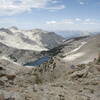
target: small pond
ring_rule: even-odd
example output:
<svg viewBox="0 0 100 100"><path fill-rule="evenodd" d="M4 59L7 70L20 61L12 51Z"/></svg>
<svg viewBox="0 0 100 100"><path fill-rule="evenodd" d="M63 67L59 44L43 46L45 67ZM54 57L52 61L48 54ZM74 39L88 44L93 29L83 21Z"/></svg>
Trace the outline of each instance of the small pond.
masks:
<svg viewBox="0 0 100 100"><path fill-rule="evenodd" d="M46 62L51 58L49 56L45 56L35 61L26 63L26 64L23 65L25 66L38 66L44 63L45 62Z"/></svg>

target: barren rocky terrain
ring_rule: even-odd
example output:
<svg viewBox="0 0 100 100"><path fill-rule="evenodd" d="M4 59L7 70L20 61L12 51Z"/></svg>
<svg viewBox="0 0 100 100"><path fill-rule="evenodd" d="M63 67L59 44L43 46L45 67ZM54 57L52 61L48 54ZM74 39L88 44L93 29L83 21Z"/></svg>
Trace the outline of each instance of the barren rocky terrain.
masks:
<svg viewBox="0 0 100 100"><path fill-rule="evenodd" d="M100 35L95 35L97 36L87 37L81 37L67 40L61 45L48 51L42 51L41 53L37 52L30 51L26 50L15 49L7 46L1 43L2 48L0 48L1 53L0 62L0 100L100 100L100 50L99 46L100 44L99 39L100 41ZM49 60L45 62L38 66L23 66L25 63L33 61L33 62L39 58L40 58L44 55L49 56L51 56ZM78 55L78 53L83 53L84 51L85 55Z"/></svg>
<svg viewBox="0 0 100 100"><path fill-rule="evenodd" d="M53 32L50 32L39 29L25 30L21 30L15 27L10 27L12 28L1 28L0 31L0 42L10 47L16 48L18 49L31 50L40 52L41 51L46 50L44 51L54 48L56 46L58 46L64 39L64 38L58 35Z"/></svg>
<svg viewBox="0 0 100 100"><path fill-rule="evenodd" d="M0 68L0 100L99 100L100 98L100 58L93 60L95 61L90 62L87 64L81 64L71 67L73 66L66 67L64 62L60 63L59 64L60 59L56 58L54 58L43 64L39 67L37 67L30 69L25 68L23 69L20 65L20 70L16 70L15 72L14 67L16 67L16 65L19 69L18 65L9 64L10 66L14 66L12 67L8 67L8 64L4 63L1 61L2 66ZM13 71L13 73L10 72Z"/></svg>

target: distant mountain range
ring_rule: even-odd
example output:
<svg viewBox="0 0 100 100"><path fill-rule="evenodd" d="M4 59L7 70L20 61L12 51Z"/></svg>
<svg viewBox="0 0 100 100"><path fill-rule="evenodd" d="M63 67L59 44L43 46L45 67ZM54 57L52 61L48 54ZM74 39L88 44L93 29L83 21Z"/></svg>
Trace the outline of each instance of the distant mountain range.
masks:
<svg viewBox="0 0 100 100"><path fill-rule="evenodd" d="M55 31L56 33L62 36L67 39L76 37L83 36L91 35L100 33L100 32L93 32L85 31L73 30L66 30L64 31Z"/></svg>
<svg viewBox="0 0 100 100"><path fill-rule="evenodd" d="M39 29L27 30L19 30L19 29L15 27L10 27L12 28L1 28L0 31L0 42L10 47L11 47L19 49L24 49L28 50L41 51L50 49L54 48L54 47L59 45L64 39L64 38L58 35L53 32L50 32Z"/></svg>

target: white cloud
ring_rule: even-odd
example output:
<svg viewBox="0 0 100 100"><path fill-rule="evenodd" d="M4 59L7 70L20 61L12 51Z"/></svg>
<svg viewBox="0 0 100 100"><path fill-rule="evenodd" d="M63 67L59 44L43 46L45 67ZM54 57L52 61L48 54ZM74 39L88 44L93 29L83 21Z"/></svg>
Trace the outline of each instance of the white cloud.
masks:
<svg viewBox="0 0 100 100"><path fill-rule="evenodd" d="M89 19L85 19L83 22L83 24L89 24L87 25L93 24L97 24L99 23L93 20L88 18Z"/></svg>
<svg viewBox="0 0 100 100"><path fill-rule="evenodd" d="M58 21L50 20L52 21L48 21L45 23L50 25L51 24L63 24L61 25L66 24L74 24L73 20L71 19L63 19L65 20Z"/></svg>
<svg viewBox="0 0 100 100"><path fill-rule="evenodd" d="M52 0L53 5L54 4L60 2L57 0Z"/></svg>
<svg viewBox="0 0 100 100"><path fill-rule="evenodd" d="M74 19L77 21L81 21L81 19L79 18Z"/></svg>
<svg viewBox="0 0 100 100"><path fill-rule="evenodd" d="M25 11L30 11L34 8L38 8L52 10L50 9L54 10L52 9L57 10L63 9L66 7L63 5L61 5L56 2L60 0L56 0L55 3L55 4L53 7L52 4L53 3L55 2L51 2L54 0L0 0L0 15L12 15L18 13L27 12ZM48 7L49 4L50 4L52 5Z"/></svg>
<svg viewBox="0 0 100 100"><path fill-rule="evenodd" d="M92 20L88 18L83 21L87 22L90 22Z"/></svg>
<svg viewBox="0 0 100 100"><path fill-rule="evenodd" d="M46 24L56 24L56 21L47 21Z"/></svg>
<svg viewBox="0 0 100 100"><path fill-rule="evenodd" d="M57 5L59 6L49 7L45 9L51 10L51 11L64 9L66 7L63 5Z"/></svg>
<svg viewBox="0 0 100 100"><path fill-rule="evenodd" d="M64 21L62 21L62 23L67 24L74 24L74 23L73 19L64 19Z"/></svg>
<svg viewBox="0 0 100 100"><path fill-rule="evenodd" d="M80 2L80 5L84 5L85 3L84 2Z"/></svg>
<svg viewBox="0 0 100 100"><path fill-rule="evenodd" d="M48 21L50 25L51 24L98 24L100 23L96 20L95 20L88 18L86 19L77 18L73 19L66 19L59 21Z"/></svg>
<svg viewBox="0 0 100 100"><path fill-rule="evenodd" d="M87 30L91 29L91 30L95 29L95 28L100 26L100 21L98 21L94 19L87 18L87 19L76 18L74 19L65 19L58 21L54 20L56 21L52 20L53 21L47 21L46 24L48 28L48 29L59 30L59 29L66 30L66 29L71 30L69 29L74 30Z"/></svg>
<svg viewBox="0 0 100 100"><path fill-rule="evenodd" d="M89 0L77 0L80 5L86 5L87 4Z"/></svg>
<svg viewBox="0 0 100 100"><path fill-rule="evenodd" d="M91 25L94 24L98 24L94 22L85 22L83 24Z"/></svg>

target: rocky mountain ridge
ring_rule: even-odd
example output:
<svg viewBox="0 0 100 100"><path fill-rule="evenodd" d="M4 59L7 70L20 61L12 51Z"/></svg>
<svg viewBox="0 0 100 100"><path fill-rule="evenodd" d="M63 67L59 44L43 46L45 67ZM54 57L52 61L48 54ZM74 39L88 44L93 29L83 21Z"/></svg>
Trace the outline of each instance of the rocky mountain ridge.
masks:
<svg viewBox="0 0 100 100"><path fill-rule="evenodd" d="M52 49L49 51L35 52L32 50L28 50L18 49L7 46L2 43L0 43L0 90L0 100L99 100L100 98L100 50L99 45L100 47L100 35L96 35L92 37L80 37L67 40L63 42L64 44ZM45 62L38 66L23 66L23 63L25 63L33 61L33 62L39 58L46 55L47 56L51 56L49 60ZM78 57L74 55L80 52L84 52L87 54L86 55L79 56L78 54L79 59ZM87 63L85 63L88 60L86 59L87 58L91 57L91 62L89 59ZM65 58L71 58L66 60ZM85 57L83 60L83 56ZM74 60L72 59L74 56Z"/></svg>
<svg viewBox="0 0 100 100"><path fill-rule="evenodd" d="M62 38L62 37L58 35L53 32L48 32L40 29L26 30L19 30L19 29L15 27L10 27L12 28L1 28L0 31L0 42L10 47L13 47L19 49L24 49L28 50L41 51L51 49L55 47L56 46L57 46L63 42L64 38Z"/></svg>

